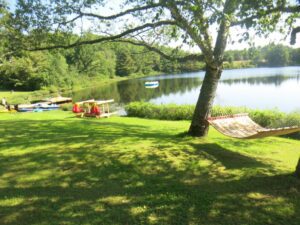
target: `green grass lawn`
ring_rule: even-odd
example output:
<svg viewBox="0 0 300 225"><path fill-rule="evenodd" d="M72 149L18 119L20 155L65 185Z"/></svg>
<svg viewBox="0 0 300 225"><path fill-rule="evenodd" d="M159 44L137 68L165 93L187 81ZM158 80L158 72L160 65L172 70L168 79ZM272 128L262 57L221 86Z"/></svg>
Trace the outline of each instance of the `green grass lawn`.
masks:
<svg viewBox="0 0 300 225"><path fill-rule="evenodd" d="M300 141L281 138L269 138L257 140L238 140L225 137L212 130L207 138L191 138L181 134L188 129L189 121L164 121L117 117L108 119L78 119L68 112L52 112L48 113L0 114L0 224L60 225L77 224L212 224L240 225L245 224L300 224L300 181L292 175L300 153Z"/></svg>
<svg viewBox="0 0 300 225"><path fill-rule="evenodd" d="M8 103L10 104L25 103L29 102L32 98L33 95L34 97L34 92L30 92L14 91L15 92L7 91L1 91L0 89L0 99L5 98L6 98Z"/></svg>

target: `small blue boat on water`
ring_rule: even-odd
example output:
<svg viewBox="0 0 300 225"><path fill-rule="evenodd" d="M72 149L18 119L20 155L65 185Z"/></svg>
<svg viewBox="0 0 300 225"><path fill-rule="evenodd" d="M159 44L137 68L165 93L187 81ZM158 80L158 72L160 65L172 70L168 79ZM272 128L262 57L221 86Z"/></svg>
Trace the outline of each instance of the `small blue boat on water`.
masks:
<svg viewBox="0 0 300 225"><path fill-rule="evenodd" d="M144 84L145 88L157 88L159 85L159 81L149 81L145 82L145 86Z"/></svg>

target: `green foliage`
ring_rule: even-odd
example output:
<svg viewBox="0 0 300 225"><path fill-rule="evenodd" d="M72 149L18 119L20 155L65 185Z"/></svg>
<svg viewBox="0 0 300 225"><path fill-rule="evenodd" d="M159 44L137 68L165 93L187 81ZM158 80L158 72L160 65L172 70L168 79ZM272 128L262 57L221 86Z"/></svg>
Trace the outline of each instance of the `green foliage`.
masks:
<svg viewBox="0 0 300 225"><path fill-rule="evenodd" d="M10 89L23 90L27 90L27 91L39 89L46 83L45 78L43 73L42 76L38 76L38 72L43 72L43 68L40 67L36 69L34 66L35 62L29 58L11 58L11 61L6 61L1 65L0 70L0 82L2 86Z"/></svg>
<svg viewBox="0 0 300 225"><path fill-rule="evenodd" d="M296 49L281 45L272 44L262 47L251 47L247 50L233 50L225 52L224 61L224 68L240 68L258 66L267 66L274 67L283 66L300 65L300 48Z"/></svg>
<svg viewBox="0 0 300 225"><path fill-rule="evenodd" d="M125 109L129 117L136 117L153 119L170 120L191 120L194 112L195 106L191 105L178 105L172 104L162 105L158 105L146 102L132 102L125 106ZM236 114L241 113L249 113L249 116L256 122L262 126L265 127L275 128L287 126L295 126L300 125L300 113L293 113L287 114L280 112L276 110L255 110L243 107L234 107L214 106L212 111L211 116L219 116Z"/></svg>
<svg viewBox="0 0 300 225"><path fill-rule="evenodd" d="M120 52L117 56L117 60L116 71L117 75L122 76L128 76L133 73L135 72L134 62L132 58L129 53L129 52L124 51L126 52Z"/></svg>
<svg viewBox="0 0 300 225"><path fill-rule="evenodd" d="M62 105L61 106L60 108L64 111L72 111L73 107L73 104L71 103L67 103Z"/></svg>
<svg viewBox="0 0 300 225"><path fill-rule="evenodd" d="M240 61L224 62L223 64L223 68L226 69L232 69L247 68L255 67L255 66L250 60L246 60L244 61Z"/></svg>
<svg viewBox="0 0 300 225"><path fill-rule="evenodd" d="M66 86L69 80L68 76L68 66L65 61L64 57L58 54L53 55L43 52L33 52L35 53L30 53L21 57L13 57L8 60L5 60L0 67L0 79L2 87L9 89L21 90L25 90L30 91L37 90L47 86Z"/></svg>
<svg viewBox="0 0 300 225"><path fill-rule="evenodd" d="M125 43L109 43L101 45L86 45L78 46L72 49L49 51L41 51L26 53L23 52L14 56L10 56L2 60L3 62L0 66L0 73L1 87L4 89L29 90L50 89L62 90L63 89L70 89L81 86L85 83L96 80L104 80L112 78L116 76L141 76L160 73L166 73L192 71L198 70L202 68L203 64L193 61L189 61L186 63L179 63L163 59L156 53L146 51L144 47L133 46ZM87 40L98 36L88 33L84 35ZM0 54L5 54L8 50L2 49L0 43ZM168 47L164 49L171 51ZM75 34L72 38L76 38ZM182 52L183 55L187 53Z"/></svg>
<svg viewBox="0 0 300 225"><path fill-rule="evenodd" d="M133 102L125 106L125 109L127 113L127 116L131 116L136 117L153 119L172 120L191 120L194 110L194 106L190 105L179 106L174 104L160 105L156 105L151 103L145 102Z"/></svg>
<svg viewBox="0 0 300 225"><path fill-rule="evenodd" d="M86 45L82 46L78 46L73 49L69 50L63 52L69 65L74 68L81 75L92 77L97 77L97 76L113 78L115 74L116 60L115 52L112 50L111 46L107 45L102 46L100 45ZM96 35L88 34L85 35L87 40Z"/></svg>
<svg viewBox="0 0 300 225"><path fill-rule="evenodd" d="M288 48L283 46L284 45L271 45L268 50L266 58L268 65L273 66L285 66L289 64L290 62L290 56Z"/></svg>
<svg viewBox="0 0 300 225"><path fill-rule="evenodd" d="M294 50L291 52L291 60L292 64L297 65L299 65L300 63L300 48L296 49L292 49Z"/></svg>

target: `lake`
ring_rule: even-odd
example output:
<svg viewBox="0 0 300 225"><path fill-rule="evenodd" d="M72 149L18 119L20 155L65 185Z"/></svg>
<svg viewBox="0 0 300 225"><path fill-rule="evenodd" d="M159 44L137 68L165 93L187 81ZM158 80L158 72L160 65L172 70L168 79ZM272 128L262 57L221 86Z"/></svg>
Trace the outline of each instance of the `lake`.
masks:
<svg viewBox="0 0 300 225"><path fill-rule="evenodd" d="M300 67L281 67L279 68L254 68L244 69L224 70L218 88L214 104L225 106L244 106L256 109L278 109L284 112L300 111ZM158 104L166 104L170 103L181 104L196 104L204 75L204 71L198 72L153 76L123 81L102 87L96 87L72 93L75 101L93 98L98 99L109 99L113 98L120 106L133 101L147 101ZM145 89L144 82L154 80L159 80L159 87L154 89Z"/></svg>

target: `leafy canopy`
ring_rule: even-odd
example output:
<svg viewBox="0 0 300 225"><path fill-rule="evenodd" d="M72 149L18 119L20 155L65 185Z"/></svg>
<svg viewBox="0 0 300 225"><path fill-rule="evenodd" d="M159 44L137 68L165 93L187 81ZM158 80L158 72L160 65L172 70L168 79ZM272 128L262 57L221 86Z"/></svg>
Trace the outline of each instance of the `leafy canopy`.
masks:
<svg viewBox="0 0 300 225"><path fill-rule="evenodd" d="M291 29L298 17L299 6L286 0L166 0L120 0L118 4L113 4L106 0L42 0L18 0L16 10L13 16L14 24L11 25L17 33L24 49L39 49L68 48L82 45L121 40L125 38L131 40L132 44L142 43L153 48L159 44L170 43L170 41L181 41L180 47L186 44L190 46L194 45L200 48L206 62L211 65L219 65L222 61L230 33L230 29L235 26L240 26L246 28L254 28L259 36L276 30L280 21L285 25L280 28L283 33L283 28ZM79 34L87 30L102 36L88 40L79 38L75 40L69 37L75 33ZM239 37L231 37L238 40L246 40L250 35L246 32Z"/></svg>

